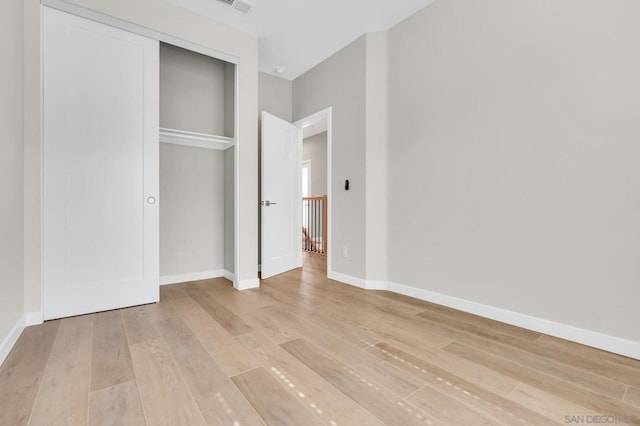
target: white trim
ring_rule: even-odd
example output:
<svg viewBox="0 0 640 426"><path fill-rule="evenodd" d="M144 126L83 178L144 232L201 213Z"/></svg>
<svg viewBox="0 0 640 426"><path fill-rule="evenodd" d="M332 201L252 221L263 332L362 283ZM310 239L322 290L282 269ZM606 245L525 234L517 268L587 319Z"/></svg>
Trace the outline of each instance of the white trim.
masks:
<svg viewBox="0 0 640 426"><path fill-rule="evenodd" d="M458 310L538 332L588 346L640 360L640 342L633 341L577 327L519 313L496 307L475 302L419 288L396 283L381 281L370 281L330 271L328 278L350 285L369 290L386 290L425 301L449 307Z"/></svg>
<svg viewBox="0 0 640 426"><path fill-rule="evenodd" d="M237 65L239 61L237 57L220 51L185 40L126 21L74 4L64 0L41 0L41 4L49 7L101 23L143 36L199 53Z"/></svg>
<svg viewBox="0 0 640 426"><path fill-rule="evenodd" d="M237 285L236 286L236 281L234 281L234 288L237 290L244 290L255 289L260 287L260 280L257 278L253 278L251 279L244 280L240 281L237 281Z"/></svg>
<svg viewBox="0 0 640 426"><path fill-rule="evenodd" d="M160 143L165 143L185 146L194 147L217 150L225 150L235 145L235 139L226 137L187 131L167 128L160 128L159 137Z"/></svg>
<svg viewBox="0 0 640 426"><path fill-rule="evenodd" d="M382 281L364 280L364 279L332 271L327 273L328 278L339 282L367 290L387 290L388 285L386 281Z"/></svg>
<svg viewBox="0 0 640 426"><path fill-rule="evenodd" d="M25 315L25 325L26 327L43 324L44 320L43 319L43 313L41 312L27 312Z"/></svg>
<svg viewBox="0 0 640 426"><path fill-rule="evenodd" d="M327 123L327 199L327 233L328 237L327 248L327 274L331 279L330 275L334 274L332 269L333 245L334 239L332 236L332 227L333 217L332 208L333 204L332 187L332 151L333 129L332 120L333 112L332 107L329 107L294 122L294 124L302 129L303 125L320 120L326 117ZM300 255L300 266L302 266L302 258ZM349 277L358 280L360 280L354 277ZM339 276L343 275L335 273ZM338 279L336 281L342 281Z"/></svg>
<svg viewBox="0 0 640 426"><path fill-rule="evenodd" d="M160 285L164 285L175 284L194 281L210 279L224 277L225 270L219 269L221 270L214 270L174 275L162 276L160 278Z"/></svg>
<svg viewBox="0 0 640 426"><path fill-rule="evenodd" d="M223 273L223 277L233 283L235 280L235 274L227 270L224 270Z"/></svg>
<svg viewBox="0 0 640 426"><path fill-rule="evenodd" d="M25 327L25 315L22 315L21 317L9 333L0 344L0 367L8 356L21 334Z"/></svg>
<svg viewBox="0 0 640 426"><path fill-rule="evenodd" d="M410 286L394 283L388 283L388 290L395 293L401 294L448 307L524 328L596 348L615 353L636 359L640 359L640 343L565 324L523 314L492 306L450 296Z"/></svg>
<svg viewBox="0 0 640 426"><path fill-rule="evenodd" d="M327 278L336 281L353 286L363 289L367 289L365 280L360 278L332 271L327 271Z"/></svg>
<svg viewBox="0 0 640 426"><path fill-rule="evenodd" d="M234 158L234 248L234 268L233 285L236 289L240 287L239 282L241 273L240 266L240 202L239 198L240 192L240 156L239 143L241 138L240 125L240 69L241 65L236 63L235 71L234 90L234 135L235 139Z"/></svg>
<svg viewBox="0 0 640 426"><path fill-rule="evenodd" d="M365 285L367 290L388 290L388 283L384 281L365 280Z"/></svg>

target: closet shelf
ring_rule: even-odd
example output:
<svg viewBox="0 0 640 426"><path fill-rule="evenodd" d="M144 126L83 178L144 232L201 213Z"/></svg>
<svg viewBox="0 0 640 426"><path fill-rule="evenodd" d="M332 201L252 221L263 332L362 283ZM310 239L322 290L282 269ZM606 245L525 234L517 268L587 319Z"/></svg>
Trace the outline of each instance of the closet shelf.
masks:
<svg viewBox="0 0 640 426"><path fill-rule="evenodd" d="M160 128L160 142L164 143L218 150L225 150L235 145L235 139L226 137L174 129L166 128Z"/></svg>

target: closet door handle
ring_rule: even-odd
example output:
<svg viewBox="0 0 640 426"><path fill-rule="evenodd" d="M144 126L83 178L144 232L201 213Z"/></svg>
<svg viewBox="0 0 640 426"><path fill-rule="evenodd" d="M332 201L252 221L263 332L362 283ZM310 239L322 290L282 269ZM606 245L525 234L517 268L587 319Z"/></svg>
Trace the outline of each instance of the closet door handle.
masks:
<svg viewBox="0 0 640 426"><path fill-rule="evenodd" d="M276 202L272 202L268 200L261 202L262 205L268 207L272 205L277 205L277 203Z"/></svg>
<svg viewBox="0 0 640 426"><path fill-rule="evenodd" d="M156 197L148 197L147 199L147 203L150 204L155 204L157 200Z"/></svg>

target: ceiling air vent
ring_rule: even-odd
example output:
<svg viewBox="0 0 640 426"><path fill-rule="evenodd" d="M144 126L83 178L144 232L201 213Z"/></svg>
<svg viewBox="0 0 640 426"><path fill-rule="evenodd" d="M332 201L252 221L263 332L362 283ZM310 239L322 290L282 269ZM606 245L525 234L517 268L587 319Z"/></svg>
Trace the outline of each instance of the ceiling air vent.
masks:
<svg viewBox="0 0 640 426"><path fill-rule="evenodd" d="M254 4L248 1L244 0L218 0L230 6L235 10L239 12L244 14L248 14L255 6Z"/></svg>

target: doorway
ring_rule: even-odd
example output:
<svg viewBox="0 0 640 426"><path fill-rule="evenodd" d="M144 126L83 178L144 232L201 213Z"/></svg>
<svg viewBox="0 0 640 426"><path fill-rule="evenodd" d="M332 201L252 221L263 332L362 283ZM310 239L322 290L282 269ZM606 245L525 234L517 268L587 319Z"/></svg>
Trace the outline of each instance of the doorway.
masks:
<svg viewBox="0 0 640 426"><path fill-rule="evenodd" d="M306 117L294 123L302 130L303 135L301 144L302 160L300 165L302 204L301 214L302 218L301 249L303 253L302 267L304 272L308 272L325 277L330 267L331 249L331 207L331 107Z"/></svg>

